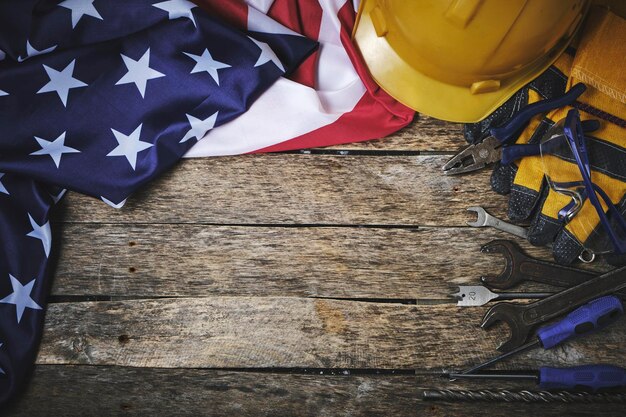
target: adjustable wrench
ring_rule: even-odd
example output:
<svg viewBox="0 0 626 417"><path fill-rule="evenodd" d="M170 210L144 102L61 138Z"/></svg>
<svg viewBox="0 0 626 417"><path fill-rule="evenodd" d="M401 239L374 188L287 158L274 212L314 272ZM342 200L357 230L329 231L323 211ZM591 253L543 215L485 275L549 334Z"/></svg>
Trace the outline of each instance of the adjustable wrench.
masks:
<svg viewBox="0 0 626 417"><path fill-rule="evenodd" d="M498 346L498 351L507 352L523 344L535 325L542 323L567 313L573 309L599 297L613 293L626 288L626 267L621 267L541 300L528 304L521 304L500 302L489 309L485 315L481 324L482 328L487 329L499 321L507 323L511 331L511 335L509 339Z"/></svg>
<svg viewBox="0 0 626 417"><path fill-rule="evenodd" d="M467 208L467 211L475 212L478 216L476 221L466 223L470 226L477 227L492 227L497 229L514 235L521 238L526 239L528 235L528 230L526 228L508 223L493 216L484 210L484 208L477 206Z"/></svg>

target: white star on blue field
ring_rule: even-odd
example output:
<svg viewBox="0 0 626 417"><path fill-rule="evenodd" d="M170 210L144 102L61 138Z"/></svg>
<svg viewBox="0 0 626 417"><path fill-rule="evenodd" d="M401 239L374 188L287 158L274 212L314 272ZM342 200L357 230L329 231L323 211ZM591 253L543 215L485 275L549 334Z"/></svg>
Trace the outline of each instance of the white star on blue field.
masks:
<svg viewBox="0 0 626 417"><path fill-rule="evenodd" d="M0 193L3 193L9 195L9 193L5 186L3 185L1 180L2 178L5 174L0 172Z"/></svg>
<svg viewBox="0 0 626 417"><path fill-rule="evenodd" d="M136 61L129 57L122 55L121 56L128 71L115 85L119 85L131 83L135 84L142 98L144 98L146 89L147 81L153 79L163 77L166 75L149 67L150 51L149 47L142 57Z"/></svg>
<svg viewBox="0 0 626 417"><path fill-rule="evenodd" d="M102 16L99 13L93 4L94 0L66 0L58 4L59 6L71 10L72 29L73 27L74 29L83 16L90 16L98 19L103 20Z"/></svg>
<svg viewBox="0 0 626 417"><path fill-rule="evenodd" d="M22 62L29 58L39 55L45 54L54 51L58 45L54 45L50 47L40 50L35 49L27 39L26 48L26 56L22 57L21 55L17 57L18 62Z"/></svg>
<svg viewBox="0 0 626 417"><path fill-rule="evenodd" d="M50 79L51 80L36 93L38 94L50 92L56 92L61 100L64 106L67 106L67 101L69 90L74 88L85 87L88 85L87 84L72 77L76 60L72 60L63 70L59 71L45 65L43 66Z"/></svg>
<svg viewBox="0 0 626 417"><path fill-rule="evenodd" d="M181 143L185 142L192 138L201 139L209 130L213 129L218 116L218 112L216 112L203 121L190 115L186 114L191 127L192 128L188 131L180 142Z"/></svg>
<svg viewBox="0 0 626 417"><path fill-rule="evenodd" d="M142 127L141 123L131 134L126 135L113 129L111 129L118 143L117 147L107 154L107 156L125 156L134 171L136 167L137 154L142 151L154 146L153 144L144 141L140 141L140 136Z"/></svg>
<svg viewBox="0 0 626 417"><path fill-rule="evenodd" d="M10 304L15 305L18 324L21 320L24 312L26 308L38 310L43 309L30 296L31 293L36 280L35 278L25 285L22 285L18 279L9 274L10 279L13 291L10 295L0 300L0 303Z"/></svg>
<svg viewBox="0 0 626 417"><path fill-rule="evenodd" d="M169 0L158 3L153 4L153 6L162 10L168 12L168 16L170 20L171 20L183 17L189 18L193 22L194 26L197 26L191 10L192 9L199 6L189 1L185 0Z"/></svg>
<svg viewBox="0 0 626 417"><path fill-rule="evenodd" d="M261 54L253 67L257 67L262 65L268 62L274 63L280 70L284 72L285 70L282 63L268 44L257 40L253 38L248 37L251 41L255 43L261 50Z"/></svg>
<svg viewBox="0 0 626 417"><path fill-rule="evenodd" d="M184 54L196 61L196 64L190 73L206 72L213 78L217 85L219 85L219 79L218 70L227 68L231 68L231 66L222 62L213 59L208 49L205 49L202 55L195 55L190 53L184 52Z"/></svg>
<svg viewBox="0 0 626 417"><path fill-rule="evenodd" d="M32 217L29 212L28 216L33 230L26 235L26 236L41 240L46 257L49 257L51 246L51 241L52 237L51 232L49 221L45 222L43 225L39 225Z"/></svg>
<svg viewBox="0 0 626 417"><path fill-rule="evenodd" d="M49 155L52 159L56 167L59 168L60 167L61 159L62 155L66 153L80 153L80 151L71 147L65 146L65 136L66 132L64 132L53 141L49 141L35 136L35 139L41 147L41 149L37 151L31 153L30 155Z"/></svg>

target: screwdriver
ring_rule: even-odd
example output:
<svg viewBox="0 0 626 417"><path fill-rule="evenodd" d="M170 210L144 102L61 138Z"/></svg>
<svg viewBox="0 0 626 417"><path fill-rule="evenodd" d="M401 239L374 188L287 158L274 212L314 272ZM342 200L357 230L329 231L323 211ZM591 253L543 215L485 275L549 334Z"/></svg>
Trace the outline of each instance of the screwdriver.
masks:
<svg viewBox="0 0 626 417"><path fill-rule="evenodd" d="M460 374L470 374L521 352L540 346L545 349L549 349L573 338L599 330L616 321L623 313L623 306L621 301L618 297L610 295L598 298L582 306L571 312L561 320L541 328L537 332L537 338L513 350L464 371Z"/></svg>
<svg viewBox="0 0 626 417"><path fill-rule="evenodd" d="M508 371L503 371L499 373L457 374L452 373L448 375L452 379L462 378L483 379L503 379L532 380L536 382L540 389L551 390L555 389L576 390L591 392L596 392L599 390L614 390L626 387L626 369L617 366L609 365L585 365L565 368L547 367L540 367L538 371L527 371L520 373L505 373Z"/></svg>

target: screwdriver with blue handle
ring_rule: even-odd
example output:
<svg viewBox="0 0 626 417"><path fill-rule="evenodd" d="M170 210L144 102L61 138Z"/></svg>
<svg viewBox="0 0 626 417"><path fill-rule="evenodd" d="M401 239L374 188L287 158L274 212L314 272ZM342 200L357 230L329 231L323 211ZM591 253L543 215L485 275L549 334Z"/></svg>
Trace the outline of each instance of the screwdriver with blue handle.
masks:
<svg viewBox="0 0 626 417"><path fill-rule="evenodd" d="M582 306L571 312L562 319L552 324L543 327L538 330L536 339L521 346L511 351L496 357L488 361L473 367L455 375L458 377L472 373L501 361L521 352L540 346L545 349L549 349L573 338L594 332L601 329L614 322L623 314L623 306L621 301L618 297L610 295L598 298Z"/></svg>
<svg viewBox="0 0 626 417"><path fill-rule="evenodd" d="M538 371L520 371L513 373L497 373L457 374L452 373L448 374L451 379L463 378L484 379L500 379L513 380L511 379L523 380L528 379L537 382L540 389L545 390L572 390L592 392L622 389L626 386L626 369L620 367L609 365L584 365L566 368L540 367Z"/></svg>

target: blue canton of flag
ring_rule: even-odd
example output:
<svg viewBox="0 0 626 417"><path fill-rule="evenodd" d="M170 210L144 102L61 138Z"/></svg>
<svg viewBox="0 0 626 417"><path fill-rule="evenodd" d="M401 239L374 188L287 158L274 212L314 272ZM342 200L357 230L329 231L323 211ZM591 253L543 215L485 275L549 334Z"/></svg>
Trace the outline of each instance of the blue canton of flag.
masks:
<svg viewBox="0 0 626 417"><path fill-rule="evenodd" d="M26 1L0 0L0 401L0 405L13 396L32 366L41 332L51 273L49 267L52 239L49 217L51 209L68 189L91 195L119 209L133 191L171 166L208 131L237 117L280 76L293 70L317 46L313 41L294 35L240 32L209 16L188 0L104 0Z"/></svg>

